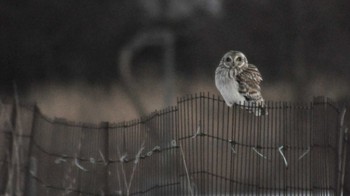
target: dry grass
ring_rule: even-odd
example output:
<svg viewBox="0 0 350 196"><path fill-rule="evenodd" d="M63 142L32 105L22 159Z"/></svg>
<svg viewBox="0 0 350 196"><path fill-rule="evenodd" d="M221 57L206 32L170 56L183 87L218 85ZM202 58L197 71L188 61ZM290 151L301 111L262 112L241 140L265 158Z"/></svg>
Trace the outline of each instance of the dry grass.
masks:
<svg viewBox="0 0 350 196"><path fill-rule="evenodd" d="M122 172L123 176L123 181L125 186L126 194L128 196L130 195L131 186L133 181L136 170L139 163L141 154L145 148L145 140L141 145L139 149L139 150L135 156L135 158L131 174L130 175L129 180L128 180L124 165L124 162L126 155L127 154L123 155L122 156L118 146L117 147L117 151L120 162ZM117 172L119 183L120 186L120 176L119 171L117 168Z"/></svg>

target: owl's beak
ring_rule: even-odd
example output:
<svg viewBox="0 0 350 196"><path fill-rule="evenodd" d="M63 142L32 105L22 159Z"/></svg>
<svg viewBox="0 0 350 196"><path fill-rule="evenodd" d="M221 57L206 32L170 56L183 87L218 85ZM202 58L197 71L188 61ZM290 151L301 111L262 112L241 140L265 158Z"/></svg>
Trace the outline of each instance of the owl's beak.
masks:
<svg viewBox="0 0 350 196"><path fill-rule="evenodd" d="M231 70L234 77L237 75L237 69L236 69L232 67Z"/></svg>

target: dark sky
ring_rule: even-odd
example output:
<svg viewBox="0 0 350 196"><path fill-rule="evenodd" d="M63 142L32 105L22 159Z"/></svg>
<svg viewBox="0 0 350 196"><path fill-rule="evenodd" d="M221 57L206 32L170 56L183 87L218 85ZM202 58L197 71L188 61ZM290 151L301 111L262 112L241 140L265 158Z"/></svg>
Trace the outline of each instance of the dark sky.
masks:
<svg viewBox="0 0 350 196"><path fill-rule="evenodd" d="M328 1L324 0L314 1L240 0L236 1L222 0L151 0L147 1L137 0L74 0L36 0L22 1L0 0L0 74L1 90L6 91L14 79L22 89L34 83L39 84L48 81L55 81L59 83L69 83L77 80L86 81L93 84L108 84L119 79L117 60L122 48L133 40L137 34L157 29L164 29L175 34L175 73L187 77L199 76L213 78L213 72L222 55L229 49L244 51L250 62L257 65L265 78L267 84L281 81L294 82L297 89L305 84L314 82L314 78L326 76L325 80L346 79L350 77L350 41L349 8L349 0ZM151 72L159 69L162 47L149 47L139 51L132 71L136 73L146 70Z"/></svg>

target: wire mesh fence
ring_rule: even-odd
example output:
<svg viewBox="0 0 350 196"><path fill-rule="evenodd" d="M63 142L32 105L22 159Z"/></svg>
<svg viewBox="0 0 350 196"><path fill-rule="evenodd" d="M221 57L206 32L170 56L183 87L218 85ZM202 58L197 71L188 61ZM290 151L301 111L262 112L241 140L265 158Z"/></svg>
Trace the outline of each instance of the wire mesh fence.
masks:
<svg viewBox="0 0 350 196"><path fill-rule="evenodd" d="M42 114L36 106L20 106L18 111L9 105L2 107L2 119L10 119L10 121L3 120L2 124L0 148L0 193L9 192L9 182L27 195L182 195L340 195L344 182L346 151L344 140L346 136L341 120L342 113L335 102L323 97L316 98L310 103L266 102L267 116L255 116L253 111L257 107L253 105L237 105L230 108L217 96L201 93L178 99L176 107L170 107L134 121L115 123L103 122L99 124L87 124L71 122L63 119L51 119ZM15 137L25 138L25 142L20 143L22 157L18 169L22 175L11 172L11 168L14 158L10 156ZM22 135L15 135L18 128L23 128Z"/></svg>

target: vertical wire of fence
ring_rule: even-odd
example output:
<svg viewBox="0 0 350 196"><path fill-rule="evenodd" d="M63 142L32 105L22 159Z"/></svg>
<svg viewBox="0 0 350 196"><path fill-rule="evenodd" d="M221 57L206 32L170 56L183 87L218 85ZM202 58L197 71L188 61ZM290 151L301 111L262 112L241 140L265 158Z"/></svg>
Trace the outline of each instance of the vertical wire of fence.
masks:
<svg viewBox="0 0 350 196"><path fill-rule="evenodd" d="M336 103L326 98L321 97L315 98L312 103L265 102L268 115L255 116L260 107L252 103L244 103L228 107L220 97L206 92L179 98L176 106L153 112L149 115L136 120L118 123L103 122L99 124L76 123L61 119L51 119L42 114L38 108L22 109L22 126L28 136L23 158L26 171L24 195L31 195L240 195L340 195L343 184L342 179L345 172L344 141L346 135L340 121L341 113ZM9 179L7 170L10 166L12 153L6 153L5 149L11 150L11 137L3 137L0 141L0 179ZM15 137L16 135L9 131L9 126L2 119L0 134ZM0 180L0 192L5 193L6 182ZM12 111L10 106L0 108L3 116L3 111Z"/></svg>

